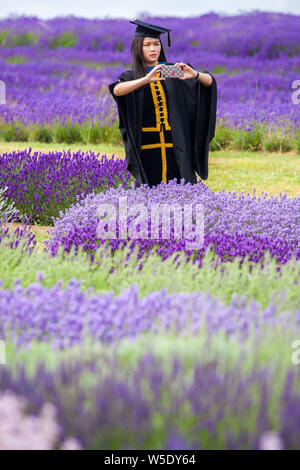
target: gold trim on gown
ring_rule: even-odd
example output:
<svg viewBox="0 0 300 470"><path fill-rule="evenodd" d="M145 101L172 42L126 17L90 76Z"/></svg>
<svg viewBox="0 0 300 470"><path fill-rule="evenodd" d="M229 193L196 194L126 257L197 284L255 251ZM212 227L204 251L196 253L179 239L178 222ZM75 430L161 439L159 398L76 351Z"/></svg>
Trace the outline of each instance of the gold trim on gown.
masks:
<svg viewBox="0 0 300 470"><path fill-rule="evenodd" d="M142 163L147 175L150 185L157 185L162 181L166 182L177 177L177 183L181 182L178 167L174 156L171 129L169 121L167 99L165 88L161 81L155 81L146 85L144 92L144 103L142 133L141 156ZM160 78L160 71L155 76Z"/></svg>

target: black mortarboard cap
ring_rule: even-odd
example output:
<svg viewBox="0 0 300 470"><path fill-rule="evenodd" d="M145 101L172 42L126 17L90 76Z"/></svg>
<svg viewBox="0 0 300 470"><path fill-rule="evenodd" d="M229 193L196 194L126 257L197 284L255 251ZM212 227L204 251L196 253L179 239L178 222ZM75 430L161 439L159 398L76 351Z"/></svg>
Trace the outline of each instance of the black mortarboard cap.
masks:
<svg viewBox="0 0 300 470"><path fill-rule="evenodd" d="M168 33L168 46L172 45L171 44L170 37L170 33L171 29L169 29L161 27L148 23L142 21L137 19L138 20L132 21L129 22L138 26L137 27L135 33L136 36L152 37L156 38L160 38L160 34L163 33Z"/></svg>

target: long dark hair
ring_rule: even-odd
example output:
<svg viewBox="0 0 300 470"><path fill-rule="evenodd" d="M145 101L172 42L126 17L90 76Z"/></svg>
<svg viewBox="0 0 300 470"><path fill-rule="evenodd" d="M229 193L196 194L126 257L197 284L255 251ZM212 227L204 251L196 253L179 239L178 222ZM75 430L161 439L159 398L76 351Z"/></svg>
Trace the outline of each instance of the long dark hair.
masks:
<svg viewBox="0 0 300 470"><path fill-rule="evenodd" d="M147 70L144 64L143 44L144 36L134 36L131 46L132 62L133 72L135 79L144 77L147 72ZM166 58L164 49L161 41L159 37L159 39L161 46L161 51L157 62L167 61Z"/></svg>

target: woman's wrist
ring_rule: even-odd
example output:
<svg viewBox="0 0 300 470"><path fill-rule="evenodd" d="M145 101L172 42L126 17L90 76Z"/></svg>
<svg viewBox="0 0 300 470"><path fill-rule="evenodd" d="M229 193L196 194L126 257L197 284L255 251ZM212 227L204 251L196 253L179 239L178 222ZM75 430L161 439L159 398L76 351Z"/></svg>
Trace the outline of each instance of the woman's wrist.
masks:
<svg viewBox="0 0 300 470"><path fill-rule="evenodd" d="M122 96L130 93L143 86L147 84L146 76L141 78L132 80L118 83L114 88L114 92L115 96Z"/></svg>
<svg viewBox="0 0 300 470"><path fill-rule="evenodd" d="M145 85L150 83L150 78L149 80L148 75L144 76L146 77L143 77L140 79L142 84Z"/></svg>
<svg viewBox="0 0 300 470"><path fill-rule="evenodd" d="M194 78L198 80L200 73L199 71L194 69L194 70L196 73L194 77Z"/></svg>

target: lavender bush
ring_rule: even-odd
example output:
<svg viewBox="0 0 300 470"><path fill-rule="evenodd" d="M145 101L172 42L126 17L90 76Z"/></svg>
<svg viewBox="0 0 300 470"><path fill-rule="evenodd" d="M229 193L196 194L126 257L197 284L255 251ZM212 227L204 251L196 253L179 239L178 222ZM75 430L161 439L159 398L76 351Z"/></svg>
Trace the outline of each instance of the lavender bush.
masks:
<svg viewBox="0 0 300 470"><path fill-rule="evenodd" d="M78 198L93 191L97 193L122 183L126 188L131 176L126 169L126 161L113 158L109 160L106 155L102 155L101 160L92 151L88 152L60 152L56 151L47 153L36 152L31 156L31 147L27 150L8 153L0 155L0 186L7 186L2 197L6 199L7 207L13 202L15 207L25 216L30 217L31 222L36 222L43 225L49 225L53 223L53 217L57 217L62 212L76 202Z"/></svg>
<svg viewBox="0 0 300 470"><path fill-rule="evenodd" d="M67 253L74 247L76 251L80 245L93 258L93 254L101 244L109 246L113 251L126 246L132 251L138 246L140 256L154 251L165 260L174 253L182 251L186 254L186 258L201 265L203 257L208 250L212 250L221 262L230 261L238 257L242 260L247 256L248 261L263 264L266 250L282 265L292 258L300 259L299 230L300 198L289 198L285 195L267 198L267 192L257 197L253 189L253 195L235 192L211 191L202 181L195 185L187 184L176 184L174 180L167 184L163 182L153 189L145 185L134 190L124 190L123 188L111 189L100 195L89 194L84 200L67 210L63 216L54 221L55 225L50 238L45 243L49 251L54 256L61 245ZM173 236L169 239L150 239L150 209L153 204L174 204L174 201L182 207L187 203L192 204L194 212L197 204L202 203L204 207L204 242L203 247L194 251L185 248L185 238L177 239ZM146 215L140 215L141 222L133 228L136 237L119 238L119 220L117 216L117 238L109 239L103 229L103 237L98 238L96 230L100 218L96 213L101 204L111 204L118 210L119 198L126 196L128 209L134 204L143 204L147 209ZM128 212L127 221L128 228L134 221L135 217ZM141 230L143 226L146 230L146 238Z"/></svg>

